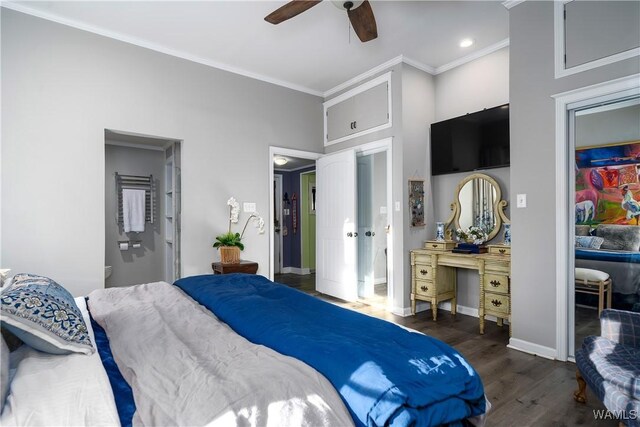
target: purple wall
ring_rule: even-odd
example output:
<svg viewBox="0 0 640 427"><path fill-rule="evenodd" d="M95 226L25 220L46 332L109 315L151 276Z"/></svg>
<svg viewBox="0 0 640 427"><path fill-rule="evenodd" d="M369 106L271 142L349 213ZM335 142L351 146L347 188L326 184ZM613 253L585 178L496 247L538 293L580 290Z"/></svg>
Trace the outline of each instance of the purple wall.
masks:
<svg viewBox="0 0 640 427"><path fill-rule="evenodd" d="M283 203L283 209L289 209L290 216L283 216L283 221L282 226L286 226L288 230L288 234L283 237L283 267L290 267L301 268L301 239L300 216L301 205L300 194L300 174L315 170L314 166L307 168L298 170L291 172L279 171L275 171L273 175L282 175L283 187L282 191L283 195L287 193L290 201L295 192L297 200L298 224L296 234L293 233L292 218L293 209L291 204Z"/></svg>

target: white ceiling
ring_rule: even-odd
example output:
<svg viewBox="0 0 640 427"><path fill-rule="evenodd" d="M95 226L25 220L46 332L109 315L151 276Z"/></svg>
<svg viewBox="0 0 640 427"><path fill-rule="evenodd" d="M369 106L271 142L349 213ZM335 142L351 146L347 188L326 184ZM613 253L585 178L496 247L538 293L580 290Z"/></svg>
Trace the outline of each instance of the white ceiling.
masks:
<svg viewBox="0 0 640 427"><path fill-rule="evenodd" d="M349 27L347 14L326 1L291 19L275 26L262 19L287 1L37 1L3 2L3 6L29 13L214 66L319 95L330 93L333 88L375 67L401 55L411 63L433 73L463 60L505 45L508 37L508 10L498 1L375 1L370 2L376 18L379 37L371 42L361 43ZM465 37L473 38L476 42L471 48L459 48L458 43Z"/></svg>

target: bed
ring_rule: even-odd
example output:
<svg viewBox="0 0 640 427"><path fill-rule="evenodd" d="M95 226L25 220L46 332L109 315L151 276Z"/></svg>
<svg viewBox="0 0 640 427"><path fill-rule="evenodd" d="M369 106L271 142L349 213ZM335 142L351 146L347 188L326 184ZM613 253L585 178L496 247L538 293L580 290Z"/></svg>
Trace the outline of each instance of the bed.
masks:
<svg viewBox="0 0 640 427"><path fill-rule="evenodd" d="M609 224L600 224L593 230L588 226L576 225L575 267L594 269L608 273L611 277L613 289L613 308L632 309L636 303L640 307L640 227L636 226Z"/></svg>
<svg viewBox="0 0 640 427"><path fill-rule="evenodd" d="M0 419L0 425L258 425L360 426L367 425L483 425L488 406L480 377L458 352L440 341L381 320L347 310L255 275L234 274L197 276L179 280L173 285L164 282L94 291L87 298L76 301L92 342L99 350L88 354L47 354L24 345L11 354L10 389ZM88 393L56 393L58 378L49 379L37 392L48 399L32 399L33 378L51 371L78 371L77 365L92 388ZM56 360L54 365L25 369L35 358ZM3 327L7 325L7 295L3 289ZM74 382L65 382L64 390L75 390ZM73 408L73 416L59 408ZM30 354L15 357L20 351Z"/></svg>

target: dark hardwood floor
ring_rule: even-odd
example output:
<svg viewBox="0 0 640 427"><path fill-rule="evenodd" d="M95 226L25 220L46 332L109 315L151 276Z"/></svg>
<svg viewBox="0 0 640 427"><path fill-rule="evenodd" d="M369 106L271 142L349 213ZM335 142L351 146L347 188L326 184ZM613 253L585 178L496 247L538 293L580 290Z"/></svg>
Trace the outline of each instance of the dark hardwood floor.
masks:
<svg viewBox="0 0 640 427"><path fill-rule="evenodd" d="M509 338L507 326L499 327L494 322L487 322L484 336L478 333L478 318L458 314L454 316L445 311L439 312L437 323L432 320L430 310L405 318L393 315L381 308L367 305L361 302L349 303L318 293L315 289L315 275L300 276L292 274L276 275L275 281L295 288L332 303L405 326L442 340L455 348L471 363L483 380L486 395L493 406L486 421L488 426L618 426L618 422L610 420L595 420L593 411L605 408L589 389L587 405L574 402L573 395L576 385L574 364L550 360L507 348ZM590 316L598 315L588 310L576 316L592 326Z"/></svg>

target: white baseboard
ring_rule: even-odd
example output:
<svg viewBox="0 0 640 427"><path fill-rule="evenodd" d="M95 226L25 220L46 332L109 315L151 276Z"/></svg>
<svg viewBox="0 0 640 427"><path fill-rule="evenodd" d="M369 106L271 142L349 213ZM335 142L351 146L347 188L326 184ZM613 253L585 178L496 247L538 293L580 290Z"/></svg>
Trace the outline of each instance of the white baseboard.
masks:
<svg viewBox="0 0 640 427"><path fill-rule="evenodd" d="M472 317L479 318L479 313L477 308L464 306L457 304L457 313L470 316ZM428 310L431 308L431 304L428 302L418 302L416 306L416 312L419 312ZM448 300L439 304L438 309L451 312L451 304ZM490 315L485 315L485 321L497 322L497 317ZM509 324L508 320L505 320L505 324ZM408 309L410 314L410 307L409 309Z"/></svg>
<svg viewBox="0 0 640 427"><path fill-rule="evenodd" d="M542 357L548 359L555 360L557 354L556 349L552 348L529 342L515 338L510 338L509 343L506 347L516 350L531 354Z"/></svg>
<svg viewBox="0 0 640 427"><path fill-rule="evenodd" d="M309 268L286 267L285 268L284 266L281 270L281 274L291 274L304 275L308 275L312 273Z"/></svg>
<svg viewBox="0 0 640 427"><path fill-rule="evenodd" d="M409 307L394 307L390 309L390 310L392 314L397 315L403 317L407 317L411 316L411 308Z"/></svg>

